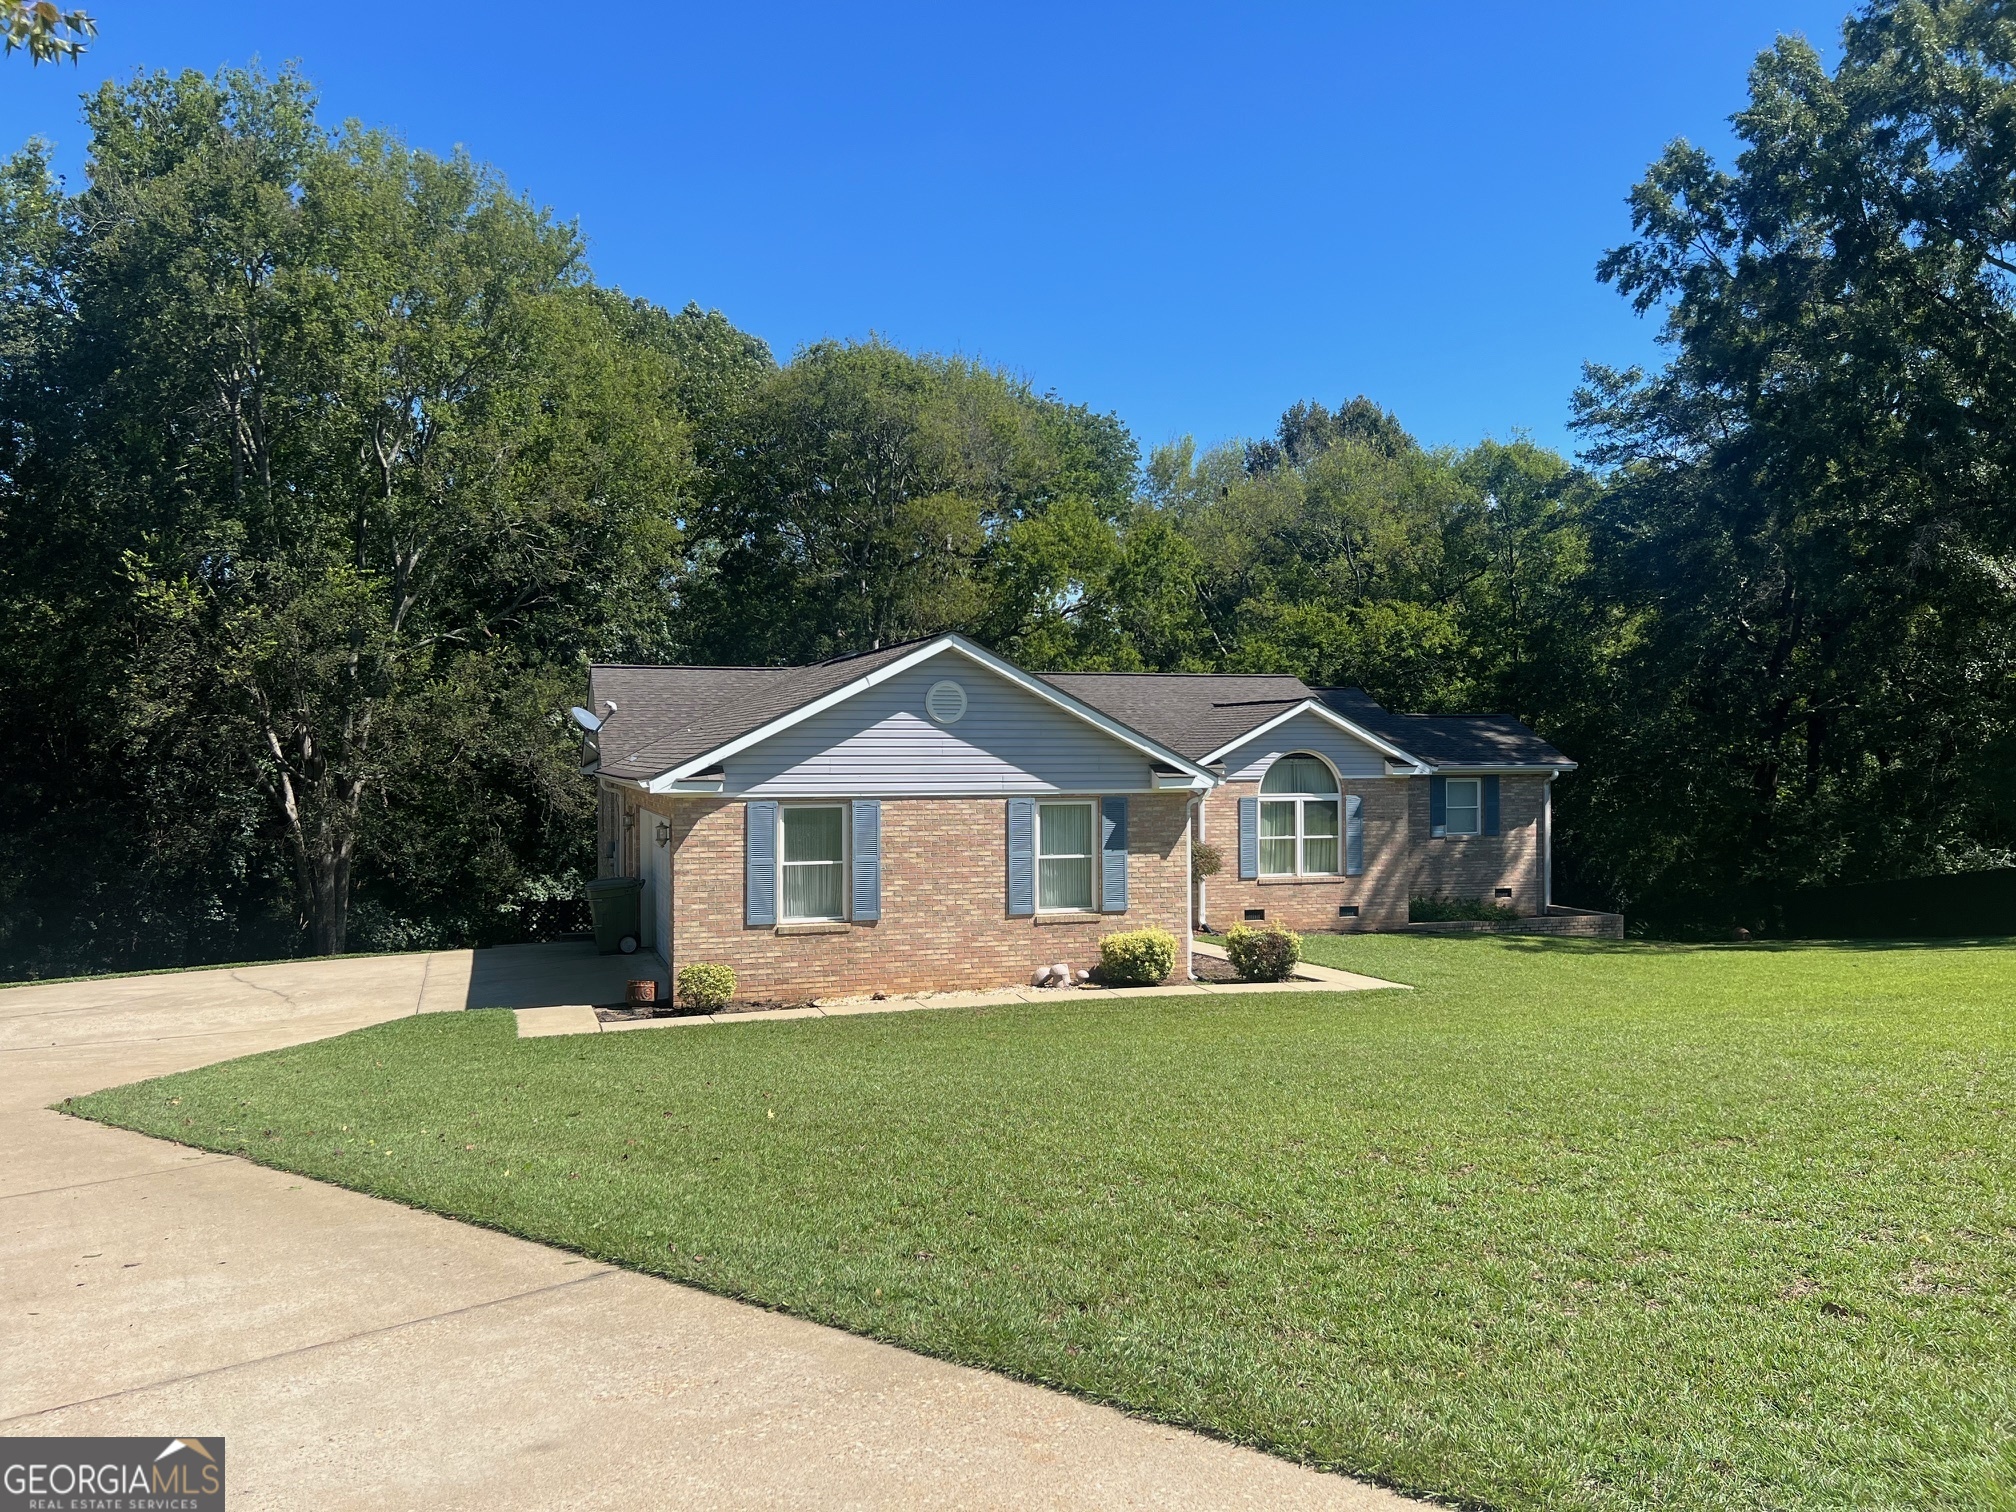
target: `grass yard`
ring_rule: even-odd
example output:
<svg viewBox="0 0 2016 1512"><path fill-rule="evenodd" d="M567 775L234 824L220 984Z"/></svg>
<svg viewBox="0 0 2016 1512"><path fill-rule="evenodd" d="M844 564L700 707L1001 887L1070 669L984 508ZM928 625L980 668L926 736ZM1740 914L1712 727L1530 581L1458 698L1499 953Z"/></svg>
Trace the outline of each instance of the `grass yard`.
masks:
<svg viewBox="0 0 2016 1512"><path fill-rule="evenodd" d="M77 1100L70 1111L410 1203L1450 1500L1508 1508L2016 1506L2016 1316L2016 946L1721 948L1379 936L1310 941L1316 959L1417 985L1415 992L1058 1004L516 1041L508 1013L429 1015Z"/></svg>

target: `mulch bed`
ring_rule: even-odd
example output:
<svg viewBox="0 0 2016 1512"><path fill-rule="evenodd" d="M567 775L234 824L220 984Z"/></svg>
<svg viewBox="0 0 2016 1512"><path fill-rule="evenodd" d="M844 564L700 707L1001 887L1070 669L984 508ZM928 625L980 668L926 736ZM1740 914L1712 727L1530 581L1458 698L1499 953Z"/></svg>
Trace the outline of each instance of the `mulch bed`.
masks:
<svg viewBox="0 0 2016 1512"><path fill-rule="evenodd" d="M724 1007L712 1010L692 1010L670 1003L598 1005L595 1010L600 1023L621 1022L648 1019L699 1016L711 1011L714 1015L729 1015L810 1006L810 1000L789 1002L778 1000L734 1000Z"/></svg>
<svg viewBox="0 0 2016 1512"><path fill-rule="evenodd" d="M1192 955L1192 976L1194 980L1209 983L1234 983L1243 980L1228 961L1199 952Z"/></svg>

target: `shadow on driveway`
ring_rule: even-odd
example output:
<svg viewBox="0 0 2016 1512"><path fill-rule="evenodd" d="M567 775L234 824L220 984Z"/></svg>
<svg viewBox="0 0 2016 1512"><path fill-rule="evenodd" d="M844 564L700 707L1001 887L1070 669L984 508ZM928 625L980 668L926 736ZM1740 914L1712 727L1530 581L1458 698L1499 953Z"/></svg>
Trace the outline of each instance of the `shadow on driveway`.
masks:
<svg viewBox="0 0 2016 1512"><path fill-rule="evenodd" d="M617 1004L625 1001L628 981L655 979L661 999L670 994L665 965L647 950L630 955L600 955L591 941L561 941L491 947L473 952L465 1006L471 1009L494 1007L511 1008Z"/></svg>

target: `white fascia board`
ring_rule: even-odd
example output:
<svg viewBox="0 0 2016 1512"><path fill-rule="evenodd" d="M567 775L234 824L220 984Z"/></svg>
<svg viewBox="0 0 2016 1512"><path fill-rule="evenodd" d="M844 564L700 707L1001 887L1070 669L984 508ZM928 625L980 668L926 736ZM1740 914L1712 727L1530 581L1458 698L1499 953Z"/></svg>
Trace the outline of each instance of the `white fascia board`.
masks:
<svg viewBox="0 0 2016 1512"><path fill-rule="evenodd" d="M722 761L948 650L956 652L1060 709L1082 719L1151 758L1179 768L1210 786L1217 781L1204 768L1161 746L956 634L948 634L764 725L689 760L651 780L649 791L671 791L671 785Z"/></svg>
<svg viewBox="0 0 2016 1512"><path fill-rule="evenodd" d="M1392 763L1410 768L1409 776L1424 774L1430 770L1427 764L1346 718L1319 700L1308 699L1228 742L1202 759L1206 764L1223 759L1229 753L1261 737L1303 713L1312 713L1377 750Z"/></svg>
<svg viewBox="0 0 2016 1512"><path fill-rule="evenodd" d="M1442 764L1424 768L1424 772L1447 776L1545 774L1550 781L1557 775L1577 769L1577 764L1571 761L1559 763L1539 764Z"/></svg>

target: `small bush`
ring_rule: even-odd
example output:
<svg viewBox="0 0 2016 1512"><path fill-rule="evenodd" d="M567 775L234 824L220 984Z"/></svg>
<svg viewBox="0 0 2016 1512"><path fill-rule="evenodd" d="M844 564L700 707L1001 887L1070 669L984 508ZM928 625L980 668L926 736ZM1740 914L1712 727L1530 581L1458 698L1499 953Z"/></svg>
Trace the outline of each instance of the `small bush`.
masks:
<svg viewBox="0 0 2016 1512"><path fill-rule="evenodd" d="M1223 864L1222 853L1214 846L1196 841L1192 848L1192 872L1193 882L1200 882L1221 872Z"/></svg>
<svg viewBox="0 0 2016 1512"><path fill-rule="evenodd" d="M723 964L694 962L679 969L676 980L676 994L678 1002L689 1009L708 1011L726 1006L731 999L736 985L736 976L732 968Z"/></svg>
<svg viewBox="0 0 2016 1512"><path fill-rule="evenodd" d="M1451 922L1460 921L1495 922L1519 918L1517 911L1512 907L1479 899L1467 899L1417 895L1409 900L1409 922Z"/></svg>
<svg viewBox="0 0 2016 1512"><path fill-rule="evenodd" d="M1158 927L1106 935L1100 940L1100 977L1103 982L1116 986L1153 985L1163 982L1172 971L1178 942L1172 934Z"/></svg>
<svg viewBox="0 0 2016 1512"><path fill-rule="evenodd" d="M1301 958L1301 937L1296 933L1277 926L1255 931L1242 925L1233 927L1225 937L1226 956L1242 978L1252 981L1284 981L1289 979Z"/></svg>

